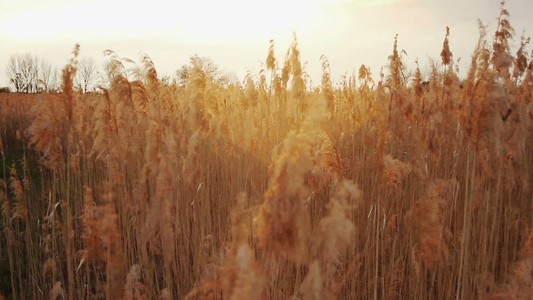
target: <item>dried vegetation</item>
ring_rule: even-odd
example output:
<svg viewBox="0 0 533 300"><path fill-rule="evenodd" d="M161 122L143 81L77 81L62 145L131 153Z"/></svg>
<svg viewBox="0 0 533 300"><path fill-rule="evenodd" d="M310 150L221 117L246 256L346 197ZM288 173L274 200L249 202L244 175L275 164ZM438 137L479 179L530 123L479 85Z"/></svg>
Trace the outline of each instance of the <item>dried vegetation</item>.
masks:
<svg viewBox="0 0 533 300"><path fill-rule="evenodd" d="M338 85L332 83L327 58L322 57L323 75L321 85L311 90L301 63L296 38L281 63L274 55L274 42L270 43L265 69L241 83L221 82L205 71L199 59L194 57L184 86L161 82L149 57L142 57L138 68L127 70L124 60L108 50L108 86L99 94L81 94L74 91L71 83L77 67L78 46L63 73L62 95L2 95L0 99L0 173L0 270L1 292L14 299L424 299L531 299L533 282L533 191L531 184L533 177L533 64L527 50L529 39L523 38L515 55L509 47L513 32L508 13L502 5L497 31L490 46L483 24L466 80L459 80L452 56L453 35L447 27L439 64L435 64L426 83L418 68L411 80L406 75L398 37L394 39L389 72L375 84L369 69L362 65L357 76L342 78Z"/></svg>

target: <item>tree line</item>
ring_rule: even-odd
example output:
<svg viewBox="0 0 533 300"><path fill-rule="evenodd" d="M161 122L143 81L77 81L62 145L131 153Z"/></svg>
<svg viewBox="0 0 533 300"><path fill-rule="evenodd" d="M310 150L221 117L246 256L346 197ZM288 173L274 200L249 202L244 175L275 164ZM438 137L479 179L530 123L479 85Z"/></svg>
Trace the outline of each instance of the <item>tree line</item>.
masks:
<svg viewBox="0 0 533 300"><path fill-rule="evenodd" d="M47 61L29 53L23 54L15 54L10 57L6 68L6 72L9 82L10 88L0 88L0 92L10 91L20 93L60 93L62 80L61 69L54 67ZM221 70L217 64L209 57L201 57L197 55L190 56L190 62L181 66L171 75L160 75L161 82L165 84L172 84L182 88L186 85L189 80L190 73L193 68L198 68L206 77L223 85L227 85L238 82L236 75L232 73L227 73ZM86 56L80 58L76 64L76 74L74 78L74 88L82 93L98 91L100 86L106 86L105 82L109 82L108 73L108 69L109 65L104 64L103 68L100 68L91 57ZM121 63L136 64L131 59L124 59ZM126 72L125 77L134 76Z"/></svg>
<svg viewBox="0 0 533 300"><path fill-rule="evenodd" d="M16 54L10 56L6 69L6 74L12 91L19 93L61 92L61 74L60 69L54 67L47 61L37 56L30 53ZM78 69L75 81L75 85L78 90L84 93L89 92L95 89L95 85L98 75L97 66L93 59L89 57L82 57L78 62Z"/></svg>

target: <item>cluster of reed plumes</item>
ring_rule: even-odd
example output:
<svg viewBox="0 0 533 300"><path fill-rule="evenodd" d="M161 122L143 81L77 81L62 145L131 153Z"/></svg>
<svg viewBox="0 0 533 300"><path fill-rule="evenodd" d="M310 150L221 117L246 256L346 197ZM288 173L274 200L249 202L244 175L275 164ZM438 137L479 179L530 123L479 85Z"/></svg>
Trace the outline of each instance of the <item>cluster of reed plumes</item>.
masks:
<svg viewBox="0 0 533 300"><path fill-rule="evenodd" d="M337 86L332 83L327 58L322 57L323 74L321 86L310 91L302 68L296 38L282 63L276 59L271 41L264 70L255 78L249 75L243 83L221 83L202 68L202 60L194 56L184 87L159 81L151 60L144 56L136 69L126 69L121 58L107 51L109 87L100 94L78 94L73 88L79 46L63 73L62 95L8 95L0 97L0 147L2 158L0 189L0 294L15 299L289 299L529 299L533 293L533 167L533 65L525 48L530 40L523 38L517 53L511 53L509 42L513 35L506 10L502 8L496 33L490 45L483 26L466 80L458 79L446 31L440 63L434 65L427 83L418 68L410 80L405 75L397 38L394 42L389 71L375 84L369 69L362 65L357 76L343 78ZM23 97L35 99L30 114L24 114L20 102Z"/></svg>

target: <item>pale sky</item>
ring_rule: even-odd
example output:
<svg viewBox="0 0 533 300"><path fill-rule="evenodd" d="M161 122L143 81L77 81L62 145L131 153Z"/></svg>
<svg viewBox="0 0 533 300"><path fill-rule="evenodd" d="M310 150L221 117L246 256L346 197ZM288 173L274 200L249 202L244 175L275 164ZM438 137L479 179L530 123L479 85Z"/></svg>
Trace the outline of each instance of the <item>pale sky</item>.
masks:
<svg viewBox="0 0 533 300"><path fill-rule="evenodd" d="M387 57L391 54L394 35L399 34L399 48L408 52L403 61L412 68L416 59L420 61L423 72L429 70L429 57L439 61L446 25L451 29L450 46L455 58L462 57L460 68L465 72L478 37L477 18L488 25L491 39L499 12L500 0L271 0L267 1L245 0L217 0L175 1L153 0L148 1L126 0L0 0L0 87L9 85L4 69L11 54L30 52L61 68L67 61L75 43L81 44L81 55L94 57L98 62L102 61L102 50L113 49L117 54L137 61L140 53L147 53L154 62L159 74L170 74L189 61L190 55L209 56L223 71L235 73L241 81L248 70L257 75L265 60L270 38L275 40L277 58L281 64L292 39L293 31L297 34L302 60L315 85L319 83L321 72L320 56L325 55L330 61L333 80L338 81L343 74L352 74L362 63L370 67L373 75L378 75L381 67L387 65ZM511 15L510 21L517 35L513 44L515 50L524 29L527 36L533 36L533 0L508 0L506 6Z"/></svg>

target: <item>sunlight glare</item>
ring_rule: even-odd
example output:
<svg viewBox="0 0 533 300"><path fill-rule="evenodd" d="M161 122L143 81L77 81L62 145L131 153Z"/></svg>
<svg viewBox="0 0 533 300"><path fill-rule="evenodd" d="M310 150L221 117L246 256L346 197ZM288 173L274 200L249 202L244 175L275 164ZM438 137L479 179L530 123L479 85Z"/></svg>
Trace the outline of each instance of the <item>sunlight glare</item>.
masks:
<svg viewBox="0 0 533 300"><path fill-rule="evenodd" d="M283 32L301 32L312 26L317 12L328 5L342 3L349 0L275 0L267 1L233 0L220 1L216 0L176 1L172 7L168 7L168 2L161 0L154 0L148 3L139 1L109 1L98 0L92 1L55 2L54 5L45 6L11 5L8 11L3 13L3 17L0 21L0 36L18 39L40 39L59 38L68 39L81 36L88 38L107 38L184 37L191 40L202 41L208 40L237 39L272 35ZM32 20L21 23L16 20Z"/></svg>

